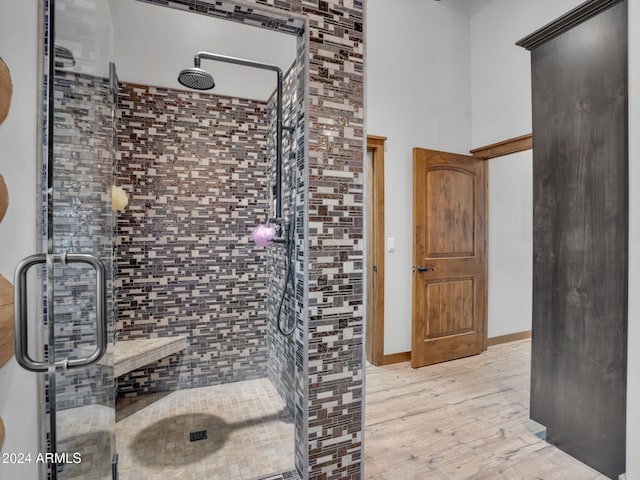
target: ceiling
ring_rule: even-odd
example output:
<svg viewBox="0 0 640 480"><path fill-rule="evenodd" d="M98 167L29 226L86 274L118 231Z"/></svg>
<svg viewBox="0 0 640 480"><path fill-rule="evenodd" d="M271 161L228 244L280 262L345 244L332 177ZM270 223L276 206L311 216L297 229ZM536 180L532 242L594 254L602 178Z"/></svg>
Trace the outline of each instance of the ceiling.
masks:
<svg viewBox="0 0 640 480"><path fill-rule="evenodd" d="M193 56L200 50L277 65L285 72L295 59L297 40L295 36L225 20L131 0L110 0L114 32L114 57L120 81L187 90L177 82L178 73L184 68L193 67ZM214 75L216 86L210 93L235 97L267 100L275 90L276 78L274 72L204 60L201 67Z"/></svg>

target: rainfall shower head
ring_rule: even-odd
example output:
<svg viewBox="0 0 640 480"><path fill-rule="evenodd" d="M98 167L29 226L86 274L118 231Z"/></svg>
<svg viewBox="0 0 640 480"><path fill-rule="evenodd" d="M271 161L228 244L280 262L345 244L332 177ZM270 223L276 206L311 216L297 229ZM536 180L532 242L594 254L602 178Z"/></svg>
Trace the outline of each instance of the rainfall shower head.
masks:
<svg viewBox="0 0 640 480"><path fill-rule="evenodd" d="M55 68L70 68L76 65L76 61L73 54L71 50L58 44L54 44Z"/></svg>
<svg viewBox="0 0 640 480"><path fill-rule="evenodd" d="M199 90L209 90L215 87L215 83L212 75L206 71L200 68L200 58L196 56L194 59L194 67L185 69L181 71L178 77L179 83L188 88Z"/></svg>
<svg viewBox="0 0 640 480"><path fill-rule="evenodd" d="M193 68L188 68L181 71L178 77L178 81L184 86L192 89L201 90L209 90L215 87L215 83L212 75L206 71L200 68L195 67Z"/></svg>

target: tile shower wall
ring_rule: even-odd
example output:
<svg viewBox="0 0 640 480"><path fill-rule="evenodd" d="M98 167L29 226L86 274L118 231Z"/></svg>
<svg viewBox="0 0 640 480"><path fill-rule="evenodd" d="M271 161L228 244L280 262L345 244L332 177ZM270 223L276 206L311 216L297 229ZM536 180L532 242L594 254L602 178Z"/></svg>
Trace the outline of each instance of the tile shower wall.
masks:
<svg viewBox="0 0 640 480"><path fill-rule="evenodd" d="M302 186L298 208L305 212L297 218L301 225L296 266L302 288L297 290L299 329L296 333L296 362L300 362L299 390L296 401L304 425L297 425L297 470L310 480L331 479L362 479L362 407L363 403L362 324L362 269L363 251L362 228L362 173L364 144L363 85L363 0L245 0L240 7L224 0L146 0L147 2L209 15L224 16L228 19L276 29L299 24L302 17L308 21L308 40L303 36L300 41L306 53L305 64L309 81L305 101L308 114L304 175L299 181Z"/></svg>
<svg viewBox="0 0 640 480"><path fill-rule="evenodd" d="M276 29L283 24L293 24L300 15L308 21L308 42L302 37L306 54L305 63L308 77L306 107L308 114L307 149L304 168L302 203L305 213L296 266L303 277L303 287L297 307L305 321L300 330L302 355L302 397L296 399L306 424L296 430L296 468L309 480L360 480L362 476L363 338L363 167L365 134L364 129L364 2L360 0L246 0L242 2L263 10L262 18L254 18L253 8L234 6L232 2L213 0L144 0L148 2L214 16L221 8L228 12L227 19Z"/></svg>
<svg viewBox="0 0 640 480"><path fill-rule="evenodd" d="M268 372L270 379L291 412L296 412L296 397L300 391L296 382L297 375L302 369L301 348L296 362L296 345L302 345L300 335L302 328L295 330L288 336L281 334L277 325L278 320L277 311L284 292L280 322L282 328L287 331L297 326L302 326L302 314L296 308L296 293L303 293L304 285L302 272L296 266L297 252L301 250L303 244L297 241L292 232L294 246L291 251L291 269L289 274L293 276L294 290L289 282L285 283L289 262L286 246L281 244L271 245L268 250L267 268L268 274L268 307L269 317L267 337ZM301 233L303 224L300 220L304 217L303 201L304 183L304 56L300 55L288 71L283 76L283 124L286 128L283 134L283 167L282 174L283 216L291 229L295 218L295 231ZM275 184L275 145L274 136L270 134L268 143L270 184ZM275 131L276 111L275 97L271 96L268 105L270 132ZM298 411L297 420L301 419L302 412ZM294 206L297 213L294 218Z"/></svg>
<svg viewBox="0 0 640 480"><path fill-rule="evenodd" d="M119 395L125 396L259 378L267 375L266 316L267 283L266 251L248 240L252 227L265 221L268 210L266 104L258 101L124 83L121 87L117 172L118 184L130 194L130 205L117 219L118 325L119 341L168 336L187 335L187 350L119 378Z"/></svg>

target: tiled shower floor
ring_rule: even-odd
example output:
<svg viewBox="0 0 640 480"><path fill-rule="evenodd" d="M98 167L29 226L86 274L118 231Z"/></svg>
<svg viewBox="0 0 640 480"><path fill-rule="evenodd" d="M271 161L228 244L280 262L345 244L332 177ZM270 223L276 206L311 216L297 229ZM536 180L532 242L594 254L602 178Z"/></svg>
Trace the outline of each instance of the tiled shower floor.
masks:
<svg viewBox="0 0 640 480"><path fill-rule="evenodd" d="M120 480L191 479L222 480L251 480L292 469L294 464L294 431L293 420L269 379L260 379L160 394L154 394L118 401L116 432ZM190 432L207 430L207 439L190 442Z"/></svg>
<svg viewBox="0 0 640 480"><path fill-rule="evenodd" d="M77 463L71 462L59 467L59 478L67 480L111 480L111 457L114 425L113 420L113 409L96 404L59 411L57 415L57 438L58 452L81 453L81 462Z"/></svg>
<svg viewBox="0 0 640 480"><path fill-rule="evenodd" d="M294 433L293 420L269 379L254 380L173 392L147 395L119 400L116 407L116 435L120 480L214 480L299 479L294 470ZM113 421L113 409L100 405L91 405L58 412L58 442L60 452L82 452L82 463L62 466L62 479L111 480L110 458ZM190 442L190 432L207 430L207 439Z"/></svg>

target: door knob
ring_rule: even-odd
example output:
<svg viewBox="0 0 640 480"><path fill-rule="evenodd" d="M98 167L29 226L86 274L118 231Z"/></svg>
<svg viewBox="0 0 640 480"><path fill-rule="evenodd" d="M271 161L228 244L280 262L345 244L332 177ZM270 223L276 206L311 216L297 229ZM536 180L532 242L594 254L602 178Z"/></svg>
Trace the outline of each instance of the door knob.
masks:
<svg viewBox="0 0 640 480"><path fill-rule="evenodd" d="M417 270L418 270L419 273L422 273L431 271L435 271L436 270L432 267L427 267L420 265L422 266L419 266Z"/></svg>

